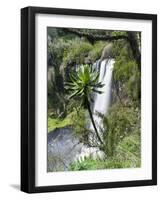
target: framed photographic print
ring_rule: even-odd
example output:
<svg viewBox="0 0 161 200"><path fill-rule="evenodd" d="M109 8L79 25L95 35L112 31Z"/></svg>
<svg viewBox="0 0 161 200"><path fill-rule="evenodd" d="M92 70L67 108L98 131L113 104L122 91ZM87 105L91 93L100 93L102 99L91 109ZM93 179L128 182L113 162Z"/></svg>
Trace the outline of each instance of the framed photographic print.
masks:
<svg viewBox="0 0 161 200"><path fill-rule="evenodd" d="M28 193L108 188L153 185L157 185L157 16L153 14L143 14L86 10L63 9L57 8L28 7L21 9L21 190Z"/></svg>

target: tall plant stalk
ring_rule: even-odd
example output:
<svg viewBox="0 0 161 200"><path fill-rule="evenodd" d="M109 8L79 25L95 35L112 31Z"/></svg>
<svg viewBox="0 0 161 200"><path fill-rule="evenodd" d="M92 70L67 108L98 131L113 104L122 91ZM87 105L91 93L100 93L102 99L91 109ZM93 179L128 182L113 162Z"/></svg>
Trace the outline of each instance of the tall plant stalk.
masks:
<svg viewBox="0 0 161 200"><path fill-rule="evenodd" d="M90 101L92 101L91 96L92 92L101 94L102 92L103 91L98 90L104 86L101 82L98 81L99 75L99 74L96 70L91 67L93 66L85 65L81 65L78 69L77 74L73 75L70 76L71 81L67 83L66 84L66 89L71 90L72 92L71 96L69 98L79 97L83 107L84 107L88 110L91 121L98 140L102 145L103 143L96 126L90 106Z"/></svg>
<svg viewBox="0 0 161 200"><path fill-rule="evenodd" d="M103 142L99 134L96 126L94 120L92 112L90 106L88 99L87 98L87 103L86 101L87 107L91 121L94 129L97 137L100 143L103 144Z"/></svg>

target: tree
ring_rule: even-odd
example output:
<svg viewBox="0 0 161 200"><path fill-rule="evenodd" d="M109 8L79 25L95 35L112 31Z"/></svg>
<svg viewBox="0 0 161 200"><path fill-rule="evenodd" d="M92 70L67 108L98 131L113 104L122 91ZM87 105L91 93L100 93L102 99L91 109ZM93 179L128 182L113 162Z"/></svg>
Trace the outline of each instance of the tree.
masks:
<svg viewBox="0 0 161 200"><path fill-rule="evenodd" d="M123 33L118 34L114 36L109 34L107 35L99 34L95 34L91 32L91 30L87 32L85 32L79 29L65 28L63 28L63 31L67 33L67 32L70 33L77 35L79 37L83 37L87 38L88 41L93 44L96 41L107 41L111 42L114 41L123 40L127 41L130 45L132 51L133 57L138 65L139 70L141 71L141 56L140 52L139 45L140 36L137 36L137 32L130 31L126 31ZM139 35L141 34L140 32Z"/></svg>
<svg viewBox="0 0 161 200"><path fill-rule="evenodd" d="M66 89L67 89L73 92L72 93L69 98L80 97L81 105L82 103L83 107L87 109L89 113L90 118L95 131L97 137L100 143L103 144L103 142L99 134L96 126L94 120L90 105L91 100L92 102L91 94L94 93L92 92L101 94L102 93L99 89L103 87L104 85L100 82L98 82L99 74L96 70L91 67L93 66L87 65L81 65L78 69L77 74L72 74L70 75L70 79L71 81L66 83Z"/></svg>

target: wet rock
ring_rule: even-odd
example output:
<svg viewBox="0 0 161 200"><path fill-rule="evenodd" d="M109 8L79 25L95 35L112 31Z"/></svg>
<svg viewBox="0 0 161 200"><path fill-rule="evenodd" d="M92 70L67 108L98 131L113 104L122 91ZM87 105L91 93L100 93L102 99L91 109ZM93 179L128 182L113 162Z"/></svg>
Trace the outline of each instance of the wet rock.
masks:
<svg viewBox="0 0 161 200"><path fill-rule="evenodd" d="M88 147L82 143L80 143L79 139L74 136L71 128L70 127L66 127L64 128L60 128L50 132L47 139L48 141L48 156L47 154L48 159L47 166L47 170L48 172L57 171L67 171L69 167L70 164L74 162L79 160L80 161L85 159L85 158L90 156L94 159L98 158L102 159L104 156L103 152L101 152L98 148Z"/></svg>

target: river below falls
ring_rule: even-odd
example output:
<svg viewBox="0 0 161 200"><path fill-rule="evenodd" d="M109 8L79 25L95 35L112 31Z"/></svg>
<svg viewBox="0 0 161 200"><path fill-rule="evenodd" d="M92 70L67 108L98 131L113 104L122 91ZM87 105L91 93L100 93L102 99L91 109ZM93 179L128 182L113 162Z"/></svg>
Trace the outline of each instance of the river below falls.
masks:
<svg viewBox="0 0 161 200"><path fill-rule="evenodd" d="M80 161L84 160L84 158L90 156L94 159L98 158L102 159L104 155L103 154L98 148L90 147L88 147L79 141L79 139L74 136L70 127L66 127L62 128L57 128L49 133L48 132L47 141L47 149L48 153L47 158L47 170L48 172L59 171L68 171L69 169L70 164L74 162L79 160Z"/></svg>
<svg viewBox="0 0 161 200"><path fill-rule="evenodd" d="M84 145L81 143L79 141L76 137L74 137L72 133L72 129L68 127L64 127L66 128L55 129L55 130L48 133L48 139L47 137L48 143L48 159L47 170L48 172L55 171L64 171L68 170L69 165L75 161L77 156L80 154Z"/></svg>

